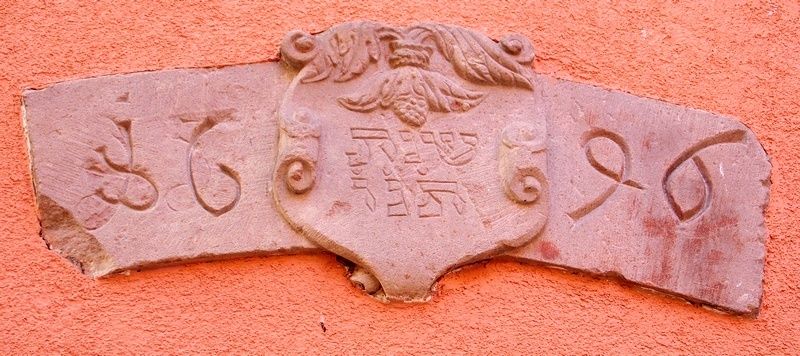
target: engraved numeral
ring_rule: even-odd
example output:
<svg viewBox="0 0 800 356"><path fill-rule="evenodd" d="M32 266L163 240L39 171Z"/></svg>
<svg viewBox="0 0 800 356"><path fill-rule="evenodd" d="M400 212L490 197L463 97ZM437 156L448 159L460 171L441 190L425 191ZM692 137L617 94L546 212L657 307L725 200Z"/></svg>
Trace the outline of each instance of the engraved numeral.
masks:
<svg viewBox="0 0 800 356"><path fill-rule="evenodd" d="M721 144L743 142L746 132L742 130L730 130L713 136L700 141L679 155L667 169L662 180L662 186L666 199L676 216L682 221L690 221L702 215L711 205L713 193L713 186L708 169L703 161L697 154L701 151L709 147Z"/></svg>
<svg viewBox="0 0 800 356"><path fill-rule="evenodd" d="M230 109L208 112L182 114L175 116L183 123L190 123L195 125L188 140L187 158L189 170L189 181L196 200L205 210L215 216L223 215L235 207L241 196L241 184L238 172L227 164L217 162L212 158L217 152L203 152L203 136L211 131L219 124L233 120L234 110Z"/></svg>
<svg viewBox="0 0 800 356"><path fill-rule="evenodd" d="M85 197L78 203L96 213L86 215L83 221L85 228L92 230L104 226L110 219L116 210L113 205L121 205L133 210L144 211L154 206L158 199L159 193L155 183L144 168L136 165L132 135L132 122L129 118L117 121L113 121L115 129L112 133L118 144L113 146L105 145L99 146L95 150L101 159L90 159L85 170L93 177L99 178L98 185L93 195Z"/></svg>
<svg viewBox="0 0 800 356"><path fill-rule="evenodd" d="M568 213L573 220L577 221L595 210L605 203L616 191L621 185L640 190L646 189L641 184L630 178L631 156L630 150L627 144L621 136L608 130L596 128L586 133L583 138L583 144L585 155L591 166L600 173L613 181L611 185L593 199L579 208Z"/></svg>

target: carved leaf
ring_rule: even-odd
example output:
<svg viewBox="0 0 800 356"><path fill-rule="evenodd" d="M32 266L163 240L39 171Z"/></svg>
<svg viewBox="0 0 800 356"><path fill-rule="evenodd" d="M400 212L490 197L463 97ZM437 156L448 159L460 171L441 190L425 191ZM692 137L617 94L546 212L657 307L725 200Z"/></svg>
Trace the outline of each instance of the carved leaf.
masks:
<svg viewBox="0 0 800 356"><path fill-rule="evenodd" d="M441 112L465 112L478 105L485 98L483 93L466 89L455 82L438 73L411 67L401 67L386 73L377 84L372 86L363 93L338 98L338 102L347 109L358 112L371 112L379 107L386 108L391 108L398 118L414 126L421 126L427 119L428 111Z"/></svg>
<svg viewBox="0 0 800 356"><path fill-rule="evenodd" d="M356 25L335 28L327 43L322 42L323 49L320 54L316 56L312 62L307 65L307 75L301 82L308 83L323 80L333 74L335 82L342 82L350 80L364 73L371 62L376 62L380 57L380 41L373 23L361 23Z"/></svg>
<svg viewBox="0 0 800 356"><path fill-rule="evenodd" d="M465 79L484 84L499 84L520 87L533 90L533 83L527 68L523 67L516 59L506 53L494 42L486 37L465 29L445 25L427 24L413 29L409 32L418 36L427 36L426 30L434 40L441 51L444 58L448 60L453 65L456 72Z"/></svg>
<svg viewBox="0 0 800 356"><path fill-rule="evenodd" d="M337 74L333 81L340 82L347 81L363 73L367 69L369 62L378 60L379 54L379 40L373 29L367 26L359 26L359 27L338 32L333 36L331 45L334 50L334 62L337 68Z"/></svg>
<svg viewBox="0 0 800 356"><path fill-rule="evenodd" d="M330 76L333 66L329 56L324 54L319 54L321 55L316 56L314 60L307 65L305 71L307 71L305 77L300 81L303 83L309 83L323 80Z"/></svg>
<svg viewBox="0 0 800 356"><path fill-rule="evenodd" d="M451 112L453 111L464 112L478 105L484 99L484 94L476 91L472 91L464 88L455 82L448 79L439 73L427 71L421 71L422 75L422 81L415 86L415 90L422 89L419 93L425 97L429 106L430 110L438 112Z"/></svg>
<svg viewBox="0 0 800 356"><path fill-rule="evenodd" d="M380 103L379 99L386 96L385 90L389 90L392 86L386 84L391 80L388 78L384 78L383 80L379 81L377 85L371 87L363 93L339 97L337 100L341 105L350 110L358 112L369 112L375 110Z"/></svg>

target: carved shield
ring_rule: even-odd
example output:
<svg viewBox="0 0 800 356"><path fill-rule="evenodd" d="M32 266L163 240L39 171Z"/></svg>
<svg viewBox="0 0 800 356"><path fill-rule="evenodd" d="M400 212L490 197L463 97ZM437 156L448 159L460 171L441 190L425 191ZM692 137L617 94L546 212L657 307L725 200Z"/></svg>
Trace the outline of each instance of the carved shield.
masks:
<svg viewBox="0 0 800 356"><path fill-rule="evenodd" d="M279 210L294 228L322 247L356 263L379 280L386 298L394 300L418 300L426 298L432 283L448 270L528 243L542 231L548 214L548 183L546 177L546 120L537 114L530 67L534 52L528 39L513 35L499 42L460 27L426 23L404 29L365 22L342 24L316 36L297 31L288 34L281 47L284 62L298 70L278 109L280 126L279 149L272 189Z"/></svg>

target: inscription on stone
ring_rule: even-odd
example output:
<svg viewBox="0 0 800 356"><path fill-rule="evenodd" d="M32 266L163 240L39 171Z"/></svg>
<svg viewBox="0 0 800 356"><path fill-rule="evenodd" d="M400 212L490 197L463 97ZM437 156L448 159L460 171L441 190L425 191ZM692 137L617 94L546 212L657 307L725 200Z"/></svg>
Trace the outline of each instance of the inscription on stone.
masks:
<svg viewBox="0 0 800 356"><path fill-rule="evenodd" d="M630 171L631 163L630 151L623 137L610 131L596 128L585 133L582 138L582 146L585 151L586 159L592 167L612 181L605 190L584 205L568 214L573 220L578 220L603 205L621 186L642 190L646 189L634 180L627 177L632 173L626 171L626 166Z"/></svg>
<svg viewBox="0 0 800 356"><path fill-rule="evenodd" d="M100 145L95 148L96 154L87 160L84 175L85 181L95 187L92 194L82 197L78 204L82 207L79 211L81 221L86 229L93 230L101 227L112 217L118 205L134 210L141 211L149 209L156 203L159 193L153 180L147 173L145 168L135 165L131 132L131 120L125 119L117 121L109 119L114 128L110 130L113 138L113 143Z"/></svg>
<svg viewBox="0 0 800 356"><path fill-rule="evenodd" d="M765 249L764 209L768 200L770 163L753 132L735 119L587 85L532 74L533 46L524 36L509 35L498 42L459 26L430 23L401 27L353 21L314 35L299 30L288 33L281 44L281 61L210 69L175 70L110 76L62 83L24 93L24 115L43 237L50 247L93 276L169 263L233 256L330 251L356 264L350 280L381 300L425 301L438 277L460 266L498 256L621 278L730 312L756 314L760 306Z"/></svg>
<svg viewBox="0 0 800 356"><path fill-rule="evenodd" d="M443 208L442 204L452 205L458 214L463 214L467 203L464 187L456 180L433 179L430 173L442 166L461 166L470 162L475 155L475 151L478 140L477 133L449 131L445 132L429 131L414 132L409 130L395 131L379 128L354 127L350 129L353 147L345 152L350 170L353 191L364 195L364 202L371 212L378 210L376 192L385 192L386 201L380 203L386 207L386 216L394 216L441 217ZM412 187L403 187L406 181L412 183ZM419 193L415 196L407 196L409 191Z"/></svg>
<svg viewBox="0 0 800 356"><path fill-rule="evenodd" d="M770 164L752 132L735 120L705 112L580 84L539 77L536 83L542 90L544 111L552 118L548 122L550 157L558 157L558 164L550 163L548 172L553 198L547 227L534 242L509 253L513 256L596 273L617 275L655 289L677 293L696 301L706 301L731 311L753 314L759 307L764 261L766 233L763 214L768 195Z"/></svg>

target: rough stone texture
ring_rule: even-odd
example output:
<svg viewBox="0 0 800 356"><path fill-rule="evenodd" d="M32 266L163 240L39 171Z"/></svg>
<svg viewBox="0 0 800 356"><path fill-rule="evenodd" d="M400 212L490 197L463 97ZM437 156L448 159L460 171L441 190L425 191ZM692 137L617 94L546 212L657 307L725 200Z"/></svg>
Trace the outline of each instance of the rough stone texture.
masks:
<svg viewBox="0 0 800 356"><path fill-rule="evenodd" d="M757 313L761 302L766 232L763 215L768 201L771 165L763 149L750 130L734 119L666 103L567 81L558 81L540 75L536 84L541 96L539 113L548 118L549 179L551 190L551 211L545 231L536 241L509 255L526 259L601 274L620 277L660 290L678 294L739 313Z"/></svg>
<svg viewBox="0 0 800 356"><path fill-rule="evenodd" d="M280 220L268 191L275 153L277 127L274 120L276 104L287 83L276 64L256 64L223 69L173 70L96 78L64 83L42 90L27 91L24 96L25 117L43 237L51 248L77 264L89 275L100 276L116 271L177 261L302 251L314 247Z"/></svg>
<svg viewBox="0 0 800 356"><path fill-rule="evenodd" d="M570 3L540 2L526 7L509 2L446 3L425 1L277 3L165 2L12 2L0 8L0 133L0 323L3 353L219 353L250 349L266 352L311 351L318 353L345 353L363 349L388 353L484 353L489 349L507 353L529 350L561 354L621 353L632 354L712 352L722 354L789 354L800 348L800 258L798 215L800 208L800 145L798 141L800 76L800 8L793 2ZM717 315L679 300L646 294L620 283L512 262L489 262L444 276L431 303L402 308L385 308L343 282L342 269L329 254L253 258L170 267L100 281L84 277L62 258L47 250L40 239L20 113L22 88L112 73L261 61L276 58L281 37L292 27L318 31L357 17L401 24L423 18L474 27L498 39L511 30L529 36L538 50L535 71L735 116L752 128L773 160L772 192L766 220L769 229L762 310L756 319Z"/></svg>

